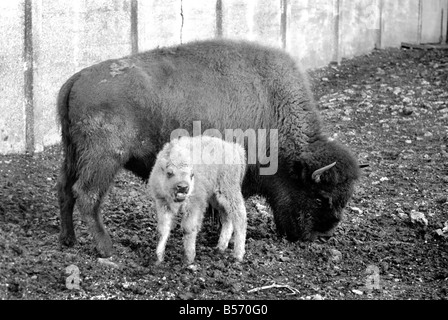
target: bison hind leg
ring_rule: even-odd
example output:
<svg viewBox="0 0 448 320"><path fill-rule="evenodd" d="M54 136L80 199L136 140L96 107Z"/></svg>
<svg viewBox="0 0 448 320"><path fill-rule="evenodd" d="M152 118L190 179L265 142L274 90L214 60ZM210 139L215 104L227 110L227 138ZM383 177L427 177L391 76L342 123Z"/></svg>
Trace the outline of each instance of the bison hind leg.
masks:
<svg viewBox="0 0 448 320"><path fill-rule="evenodd" d="M75 178L73 174L68 170L65 159L60 175L57 186L60 212L60 220L61 226L59 238L60 244L70 247L76 244L76 236L74 231L73 218L73 212L75 203L75 199L72 188L75 182Z"/></svg>
<svg viewBox="0 0 448 320"><path fill-rule="evenodd" d="M100 256L105 257L109 257L113 254L112 242L108 233L104 226L102 217L100 213L100 205L120 167L120 163L114 159L106 157L99 159L94 159L85 167L80 172L77 181L73 186L73 190L75 194L78 208L89 229L90 233L93 237L96 248Z"/></svg>

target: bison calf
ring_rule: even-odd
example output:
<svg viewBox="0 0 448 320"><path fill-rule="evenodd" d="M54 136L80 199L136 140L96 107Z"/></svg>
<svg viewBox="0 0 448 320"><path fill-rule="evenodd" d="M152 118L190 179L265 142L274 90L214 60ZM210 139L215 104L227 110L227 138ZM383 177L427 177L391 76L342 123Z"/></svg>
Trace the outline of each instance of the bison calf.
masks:
<svg viewBox="0 0 448 320"><path fill-rule="evenodd" d="M149 191L155 202L160 239L156 251L158 264L162 262L168 237L173 227L173 220L178 213L183 214L181 226L184 232L184 239L185 259L187 264L193 263L195 256L195 246L197 234L201 227L204 213L209 203L220 212L222 227L217 247L221 252L226 249L233 233L234 233L234 248L233 255L238 261L242 261L245 251L245 245L247 218L241 187L245 171L245 152L241 145L226 142L217 138L205 136L192 137L184 137L166 144L159 153L149 178Z"/></svg>

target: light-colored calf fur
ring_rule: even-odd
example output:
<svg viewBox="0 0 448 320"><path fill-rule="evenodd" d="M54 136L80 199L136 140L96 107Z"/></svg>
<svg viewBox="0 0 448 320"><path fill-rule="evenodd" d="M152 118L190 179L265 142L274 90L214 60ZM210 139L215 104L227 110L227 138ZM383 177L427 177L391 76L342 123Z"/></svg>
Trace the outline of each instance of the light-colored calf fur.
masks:
<svg viewBox="0 0 448 320"><path fill-rule="evenodd" d="M246 158L244 149L240 144L226 142L217 138L206 136L182 137L167 143L159 153L149 179L149 191L155 202L158 223L159 241L156 251L158 264L163 261L166 244L170 233L173 227L173 220L178 213L183 215L181 224L184 234L184 240L185 259L187 264L192 264L195 257L196 238L201 226L205 210L209 204L219 211L222 227L217 247L221 251L226 250L233 233L234 237L234 246L233 255L238 261L242 261L245 251L245 245L247 222L246 210L241 190L242 183L246 168Z"/></svg>

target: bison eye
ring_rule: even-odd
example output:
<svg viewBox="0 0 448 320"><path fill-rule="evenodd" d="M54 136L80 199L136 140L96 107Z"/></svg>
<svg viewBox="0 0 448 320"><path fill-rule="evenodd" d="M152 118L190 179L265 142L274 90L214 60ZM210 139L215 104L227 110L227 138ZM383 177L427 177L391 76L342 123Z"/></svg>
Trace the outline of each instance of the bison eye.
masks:
<svg viewBox="0 0 448 320"><path fill-rule="evenodd" d="M315 200L318 205L321 206L322 206L322 200L318 198L315 199Z"/></svg>
<svg viewBox="0 0 448 320"><path fill-rule="evenodd" d="M168 171L167 173L167 177L170 178L174 176L174 173L172 171Z"/></svg>
<svg viewBox="0 0 448 320"><path fill-rule="evenodd" d="M190 179L192 179L194 177L194 173L191 173Z"/></svg>

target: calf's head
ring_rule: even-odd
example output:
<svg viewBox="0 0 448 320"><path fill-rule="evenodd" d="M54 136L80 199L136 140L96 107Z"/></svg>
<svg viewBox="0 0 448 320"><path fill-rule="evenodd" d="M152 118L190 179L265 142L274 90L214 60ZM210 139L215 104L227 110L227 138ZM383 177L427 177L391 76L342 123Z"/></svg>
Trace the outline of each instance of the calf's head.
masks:
<svg viewBox="0 0 448 320"><path fill-rule="evenodd" d="M182 202L186 200L192 192L194 187L194 176L193 167L190 160L189 153L182 149L175 146L173 146L169 152L159 161L160 167L160 182L159 187L161 191L175 202Z"/></svg>

